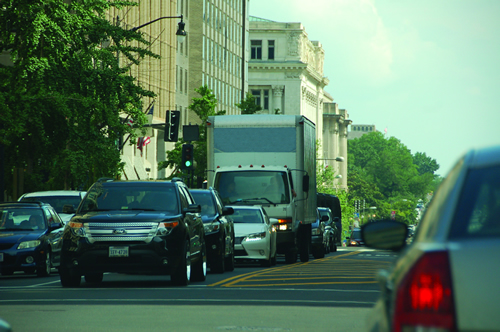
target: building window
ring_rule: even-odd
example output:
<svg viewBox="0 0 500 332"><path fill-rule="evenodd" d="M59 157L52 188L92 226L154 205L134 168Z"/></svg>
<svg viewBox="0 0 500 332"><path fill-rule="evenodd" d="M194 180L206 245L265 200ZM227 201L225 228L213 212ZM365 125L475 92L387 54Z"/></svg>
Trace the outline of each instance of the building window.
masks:
<svg viewBox="0 0 500 332"><path fill-rule="evenodd" d="M269 40L268 43L268 60L274 60L275 56L275 41L273 40Z"/></svg>
<svg viewBox="0 0 500 332"><path fill-rule="evenodd" d="M180 78L179 85L179 90L182 94L183 90L183 70L181 66L179 73L179 80Z"/></svg>
<svg viewBox="0 0 500 332"><path fill-rule="evenodd" d="M261 90L251 90L252 95L254 96L256 105L261 105Z"/></svg>
<svg viewBox="0 0 500 332"><path fill-rule="evenodd" d="M251 59L256 59L261 60L262 58L262 41L260 40L252 40L251 43Z"/></svg>
<svg viewBox="0 0 500 332"><path fill-rule="evenodd" d="M269 90L263 90L264 99L263 100L263 104L262 108L265 110L268 110L269 108Z"/></svg>

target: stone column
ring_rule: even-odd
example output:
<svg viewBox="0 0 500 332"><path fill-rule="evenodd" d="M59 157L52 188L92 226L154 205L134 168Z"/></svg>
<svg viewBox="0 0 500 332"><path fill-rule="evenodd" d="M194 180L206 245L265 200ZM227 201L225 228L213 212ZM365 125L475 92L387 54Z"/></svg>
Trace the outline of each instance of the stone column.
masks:
<svg viewBox="0 0 500 332"><path fill-rule="evenodd" d="M270 110L270 114L274 114L274 110L277 108L281 109L280 110L280 114L284 114L283 103L282 99L283 97L284 89L284 85L274 85L272 86L273 92L273 97L272 106Z"/></svg>

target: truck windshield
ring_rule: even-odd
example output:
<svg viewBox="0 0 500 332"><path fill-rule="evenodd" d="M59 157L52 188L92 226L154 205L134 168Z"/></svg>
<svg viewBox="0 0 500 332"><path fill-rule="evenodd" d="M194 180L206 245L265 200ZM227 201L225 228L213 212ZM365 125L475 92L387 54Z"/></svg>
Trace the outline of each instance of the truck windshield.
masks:
<svg viewBox="0 0 500 332"><path fill-rule="evenodd" d="M221 172L217 174L215 181L215 187L219 192L222 199L225 204L243 203L252 204L263 204L267 203L280 204L290 204L290 191L286 172L270 171L236 171L234 172Z"/></svg>

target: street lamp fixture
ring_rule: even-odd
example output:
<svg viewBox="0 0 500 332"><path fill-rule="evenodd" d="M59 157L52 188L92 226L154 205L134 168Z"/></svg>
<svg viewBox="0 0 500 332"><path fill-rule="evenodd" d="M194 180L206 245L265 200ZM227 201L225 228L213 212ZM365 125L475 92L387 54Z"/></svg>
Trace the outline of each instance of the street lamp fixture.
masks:
<svg viewBox="0 0 500 332"><path fill-rule="evenodd" d="M335 157L337 158L333 158L317 159L318 160L333 160L339 162L344 162L344 157Z"/></svg>
<svg viewBox="0 0 500 332"><path fill-rule="evenodd" d="M184 42L185 39L187 34L185 30L185 24L183 21L183 15L179 15L181 16L169 16L161 17L141 25L136 27L131 28L130 31L136 31L148 25L160 20L165 19L180 18L181 20L178 24L178 28L176 34L178 42L180 43Z"/></svg>

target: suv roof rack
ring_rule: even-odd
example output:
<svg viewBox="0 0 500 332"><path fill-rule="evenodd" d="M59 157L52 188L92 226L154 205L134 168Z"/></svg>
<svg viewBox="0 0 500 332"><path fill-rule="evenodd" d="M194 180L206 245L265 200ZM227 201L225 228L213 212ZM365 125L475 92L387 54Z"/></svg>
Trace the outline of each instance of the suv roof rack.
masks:
<svg viewBox="0 0 500 332"><path fill-rule="evenodd" d="M97 182L105 182L114 181L114 179L109 177L102 177L98 179Z"/></svg>

